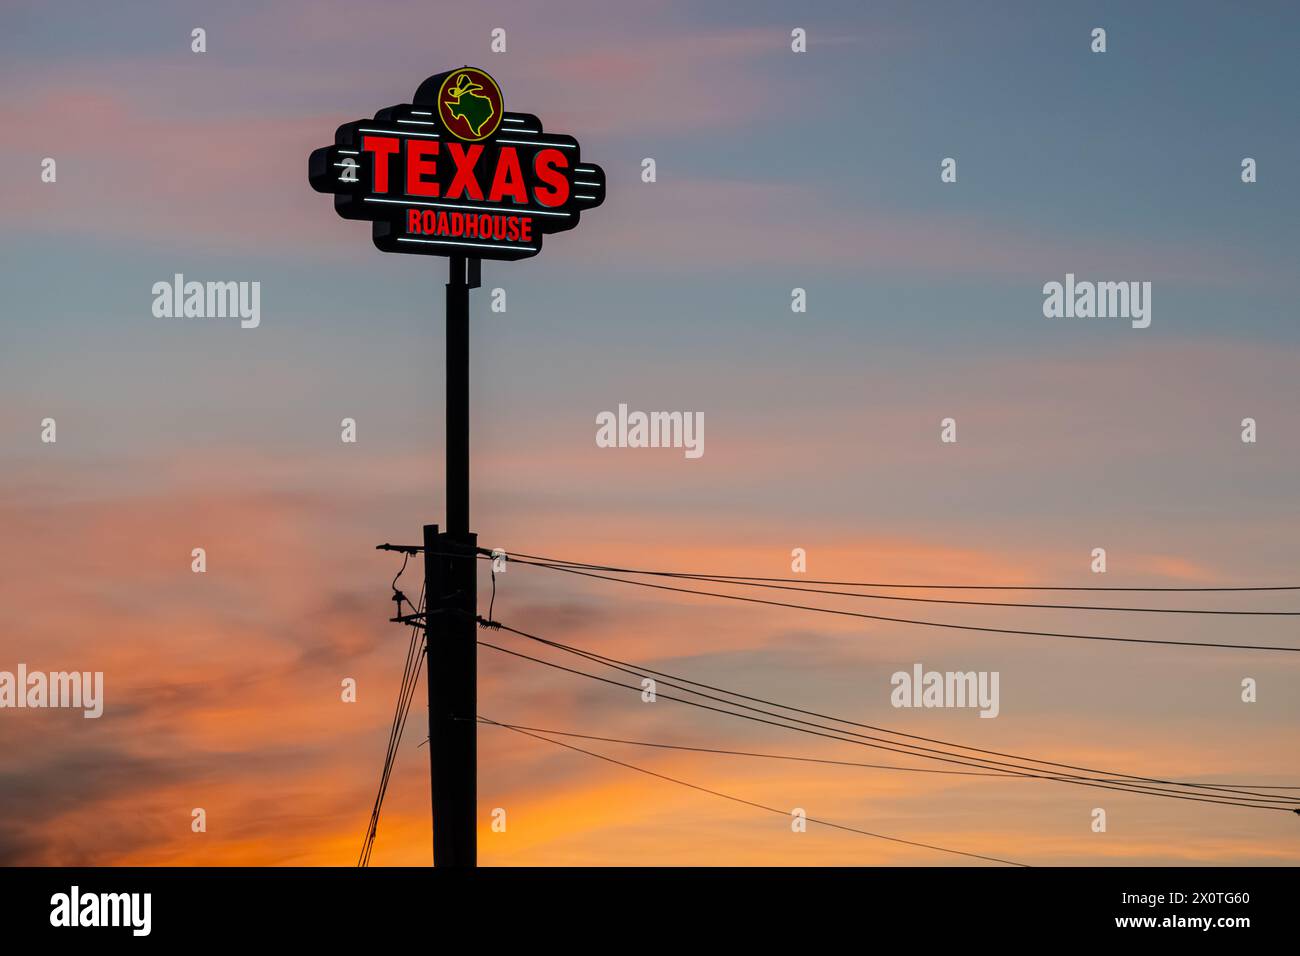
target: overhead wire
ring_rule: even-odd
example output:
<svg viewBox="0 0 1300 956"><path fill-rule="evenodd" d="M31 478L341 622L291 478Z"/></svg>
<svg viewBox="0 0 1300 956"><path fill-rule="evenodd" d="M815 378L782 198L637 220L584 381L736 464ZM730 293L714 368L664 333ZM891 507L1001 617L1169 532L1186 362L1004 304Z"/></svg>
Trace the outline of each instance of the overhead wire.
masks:
<svg viewBox="0 0 1300 956"><path fill-rule="evenodd" d="M1107 789L1261 809L1291 809L1261 804L1297 802L1295 798L1277 795L1228 790L1216 786L1214 794L1195 794L1195 788L1181 782L1109 772L985 750L820 715L772 702L762 701L768 705L901 737L936 743L945 747L1011 758L1011 762L921 746L900 740L889 740L768 711L732 700L727 700L665 680L666 685L715 702L752 712L742 713L656 692L657 697L799 732L916 757L976 768ZM514 656L640 693L643 689L481 641L481 645ZM671 677L653 669L630 665L631 670L622 666L627 662L607 663L615 659L599 660L600 654L586 659L638 676L649 674ZM589 653L497 623L500 629L585 656ZM1027 762L1103 775L1086 776L1025 766ZM719 688L712 689L751 701L757 699ZM1166 786L1180 789L1167 791Z"/></svg>
<svg viewBox="0 0 1300 956"><path fill-rule="evenodd" d="M392 723L378 789L357 863L358 867L368 867L376 838L379 819L414 694L423 662L422 626L418 623L413 623ZM425 605L425 594L422 588L417 614L423 612ZM396 578L393 588L396 592Z"/></svg>
<svg viewBox="0 0 1300 956"><path fill-rule="evenodd" d="M1300 648L1281 645L1243 644L1219 642L1127 637L1026 629L1017 629L905 618L772 600L747 596L667 585L581 570L571 567L514 559L517 563L521 563L585 577L653 589L741 602L922 627L985 633L1119 643L1261 651L1300 652Z"/></svg>
<svg viewBox="0 0 1300 956"><path fill-rule="evenodd" d="M917 758L975 768L958 770L903 766L651 742L503 723L481 717L476 719L657 778L749 806L784 815L784 811L684 781L557 740L547 735L653 748L900 771L1016 779L1041 779L1180 800L1300 813L1300 809L1274 803L1300 804L1300 798L1256 791L1300 789L1268 784L1211 784L1121 774L977 748L838 718L743 694L599 654L506 626L492 619L496 587L494 565L489 618L477 622L634 676L655 675L667 686L724 706L658 693L664 699L789 730ZM967 625L895 617L661 584L612 575L667 578L695 582L808 593L858 599L1023 609L1291 617L1300 611L1276 611L1134 607L963 600L830 590L810 586L942 590L1179 593L1222 593L1300 590L1300 585L1197 587L1121 587L1024 585L953 585L834 581L638 569L513 553L510 561L585 577L665 591L916 626L1021 636L1261 651L1300 652L1300 647L1138 638ZM414 621L380 781L358 865L369 865L385 796L423 662L422 624ZM809 822L894 842L1009 865L1025 864L889 836L810 817ZM632 691L643 689L480 640L479 645L525 660ZM757 708L741 700L906 739L886 739ZM395 599L404 598L396 586L413 552L429 549L409 547L393 583ZM426 603L423 589L415 618L421 617ZM478 557L494 560L496 555L480 548ZM716 697L695 688L714 691L739 700ZM937 748L923 747L908 740L938 744Z"/></svg>
<svg viewBox="0 0 1300 956"><path fill-rule="evenodd" d="M1178 608L1038 603L1033 602L981 601L945 598L890 595L812 587L802 585L770 583L752 580L740 580L724 576L656 572L635 570L609 569L626 574L667 577L694 581L863 599L868 600L963 606L1047 610L1070 610L1136 613L1273 617L1300 617L1300 611L1284 610ZM573 566L565 563L539 561L526 558L516 558L517 563L559 570L576 570ZM606 570L583 568L577 570Z"/></svg>
<svg viewBox="0 0 1300 956"><path fill-rule="evenodd" d="M790 812L709 788L623 761L513 726L482 718L485 722L573 751L668 782L734 802L789 818ZM806 815L804 819L808 822L881 840L1004 865L1025 867L1027 864L1000 858L882 834Z"/></svg>
<svg viewBox="0 0 1300 956"><path fill-rule="evenodd" d="M613 565L581 562L515 552L508 552L512 561L521 559L593 570L683 578L722 579L731 581L774 582L850 587L869 587L893 589L952 590L1075 591L1080 592L1185 593L1223 593L1289 591L1300 591L1300 585L1228 586L1102 586L997 584L993 585L904 583L892 582L863 582L743 575L729 575L700 572L685 572L626 568Z"/></svg>
<svg viewBox="0 0 1300 956"><path fill-rule="evenodd" d="M1005 779L1036 779L1007 773L1003 771L968 771L869 763L794 755L725 749L612 737L509 723L511 727L559 736L655 749L662 749L685 752L758 758L826 765L943 775L989 777ZM1278 790L1296 790L1300 787L1265 784L1237 785ZM1215 788L1229 787L1233 785L1192 783L1187 782L1187 786ZM1128 778L1099 778L1109 782L1123 783Z"/></svg>

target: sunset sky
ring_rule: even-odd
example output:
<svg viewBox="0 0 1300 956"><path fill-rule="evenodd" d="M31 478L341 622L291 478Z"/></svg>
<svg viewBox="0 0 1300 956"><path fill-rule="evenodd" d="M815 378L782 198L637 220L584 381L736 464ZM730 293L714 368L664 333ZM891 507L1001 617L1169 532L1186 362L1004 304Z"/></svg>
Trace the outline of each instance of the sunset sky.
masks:
<svg viewBox="0 0 1300 956"><path fill-rule="evenodd" d="M408 635L388 621L399 558L373 549L443 520L443 260L378 253L365 223L343 221L307 183L307 157L344 123L409 100L422 79L466 62L492 72L510 109L576 136L608 177L608 200L528 262L486 264L472 303L472 524L484 546L614 565L784 577L802 547L811 578L857 581L1191 587L1300 584L1300 332L1294 284L1300 253L1295 5L1206 3L625 2L46 2L7 0L0 15L5 171L0 183L0 669L104 671L105 713L0 710L0 864L349 865L355 862L378 781ZM650 591L515 564L497 579L495 617L529 632L767 699L975 747L1166 779L1300 786L1300 654L1089 642L937 630ZM1038 865L1300 863L1300 822L1293 816L1021 780L920 774L578 742L581 746L707 788L891 836ZM782 819L502 730L478 730L481 865L983 865L976 861ZM638 696L481 648L479 711L495 721L672 744L918 766L927 764ZM1295 619L943 607L821 598L828 607L983 626L1300 647ZM427 865L431 858L426 708L420 687L389 789L372 864ZM928 669L1000 671L1001 714L891 708L890 675L920 662ZM261 324L153 317L151 285L184 277L261 282ZM1044 318L1042 286L1066 277L1152 282L1152 321ZM596 415L619 407L703 412L706 450L597 448ZM1300 594L1076 595L1017 592L1005 599L1300 611ZM501 633L492 641L573 667L573 661ZM1241 158L1258 160L1259 182L1241 183ZM958 182L939 182L942 158L957 158ZM790 52L792 28L808 30L808 53ZM807 289L808 312L791 313L792 288ZM957 419L958 442L939 443L945 417ZM1088 50L1096 26L1107 28L1108 52ZM494 27L507 30L508 52L489 52ZM190 52L192 28L207 30L207 53ZM40 181L42 158L57 159L57 183ZM1109 555L1104 577L1088 570L1096 547ZM1244 417L1258 421L1258 443L1240 441ZM194 547L207 549L207 573L190 572ZM507 312L487 308L494 287L507 290ZM194 807L207 810L207 833L190 832ZM357 420L358 442L339 441L345 417ZM357 679L358 702L339 700L345 677ZM57 443L41 443L44 418L57 419ZM658 182L641 182L643 158L656 159ZM507 832L488 829L494 808L506 809ZM1258 702L1240 701L1246 677L1258 681ZM401 586L419 593L415 561Z"/></svg>

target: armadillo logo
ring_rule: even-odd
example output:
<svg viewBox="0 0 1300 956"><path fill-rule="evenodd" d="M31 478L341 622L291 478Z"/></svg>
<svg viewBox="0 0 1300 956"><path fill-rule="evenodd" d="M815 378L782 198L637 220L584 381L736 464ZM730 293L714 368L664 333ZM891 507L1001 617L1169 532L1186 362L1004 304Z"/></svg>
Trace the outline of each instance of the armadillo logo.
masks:
<svg viewBox="0 0 1300 956"><path fill-rule="evenodd" d="M473 142L485 139L493 134L500 125L503 111L503 99L498 85L485 71L467 67L448 74L438 93L439 118L446 129L461 140Z"/></svg>

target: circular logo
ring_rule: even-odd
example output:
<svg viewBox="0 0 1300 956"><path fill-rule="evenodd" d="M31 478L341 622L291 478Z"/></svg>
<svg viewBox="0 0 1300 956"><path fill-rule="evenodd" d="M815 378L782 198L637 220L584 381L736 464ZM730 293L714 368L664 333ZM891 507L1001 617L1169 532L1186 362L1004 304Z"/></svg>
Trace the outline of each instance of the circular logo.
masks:
<svg viewBox="0 0 1300 956"><path fill-rule="evenodd" d="M437 100L439 118L444 128L459 139L467 141L479 141L491 136L499 127L503 111L503 99L498 84L485 72L475 68L465 67L451 72L442 83Z"/></svg>

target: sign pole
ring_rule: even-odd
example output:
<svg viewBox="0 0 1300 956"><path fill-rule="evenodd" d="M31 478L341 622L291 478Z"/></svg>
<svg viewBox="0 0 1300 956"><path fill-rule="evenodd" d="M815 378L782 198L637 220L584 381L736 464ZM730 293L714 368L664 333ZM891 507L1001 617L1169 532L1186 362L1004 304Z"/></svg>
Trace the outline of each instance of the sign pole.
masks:
<svg viewBox="0 0 1300 956"><path fill-rule="evenodd" d="M469 296L469 290L479 286L480 259L457 256L449 257L449 280L446 287L446 499L447 531L452 535L463 536L469 533Z"/></svg>
<svg viewBox="0 0 1300 956"><path fill-rule="evenodd" d="M480 284L480 259L461 256L449 257L449 280L446 286L446 532L439 534L437 525L425 526L427 672L434 865L442 867L475 867L477 863L476 828L477 818L476 686L477 678L477 538L469 530L469 291Z"/></svg>

